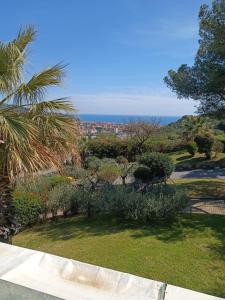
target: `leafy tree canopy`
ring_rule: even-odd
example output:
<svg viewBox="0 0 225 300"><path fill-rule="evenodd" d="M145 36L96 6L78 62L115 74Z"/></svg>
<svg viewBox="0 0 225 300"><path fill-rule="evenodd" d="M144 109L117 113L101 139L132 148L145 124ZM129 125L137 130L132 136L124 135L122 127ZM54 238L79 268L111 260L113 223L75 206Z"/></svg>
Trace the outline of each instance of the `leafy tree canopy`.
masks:
<svg viewBox="0 0 225 300"><path fill-rule="evenodd" d="M199 18L199 46L193 66L182 64L177 71L169 70L168 75L163 79L169 88L176 93L179 98L191 98L195 100L199 100L200 104L197 110L201 113L219 112L223 114L225 113L225 0L214 0L211 8L207 5L203 5L200 7Z"/></svg>

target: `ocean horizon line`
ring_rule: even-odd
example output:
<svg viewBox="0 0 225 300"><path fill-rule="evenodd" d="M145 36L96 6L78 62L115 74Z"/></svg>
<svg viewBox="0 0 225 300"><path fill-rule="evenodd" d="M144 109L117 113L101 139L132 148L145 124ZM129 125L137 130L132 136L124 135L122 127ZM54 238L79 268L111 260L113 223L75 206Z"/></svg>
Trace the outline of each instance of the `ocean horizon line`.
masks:
<svg viewBox="0 0 225 300"><path fill-rule="evenodd" d="M124 115L104 114L77 114L81 121L86 122L100 122L119 123L124 124L133 121L139 121L152 122L156 120L162 125L167 125L171 123L176 121L182 117L180 116L174 116L170 115L166 116L154 115Z"/></svg>

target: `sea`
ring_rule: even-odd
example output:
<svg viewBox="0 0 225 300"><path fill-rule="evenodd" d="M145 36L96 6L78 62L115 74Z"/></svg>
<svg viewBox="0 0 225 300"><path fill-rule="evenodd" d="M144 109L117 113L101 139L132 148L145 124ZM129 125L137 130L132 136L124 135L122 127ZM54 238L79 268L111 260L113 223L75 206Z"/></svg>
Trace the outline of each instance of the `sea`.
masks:
<svg viewBox="0 0 225 300"><path fill-rule="evenodd" d="M167 125L171 123L176 121L182 117L180 116L166 116L148 115L150 116L143 115L145 116L139 115L114 115L94 114L79 114L79 117L81 121L92 122L105 122L116 123L125 124L130 122L139 121L151 122L156 121L160 123L162 125Z"/></svg>

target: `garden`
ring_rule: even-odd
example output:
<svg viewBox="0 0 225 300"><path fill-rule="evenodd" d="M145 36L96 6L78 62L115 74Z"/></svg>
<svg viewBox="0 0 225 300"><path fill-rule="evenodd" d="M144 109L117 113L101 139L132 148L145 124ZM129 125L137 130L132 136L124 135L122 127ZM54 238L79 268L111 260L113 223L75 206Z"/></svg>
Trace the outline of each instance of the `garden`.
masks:
<svg viewBox="0 0 225 300"><path fill-rule="evenodd" d="M223 196L225 189L224 183L219 180L179 180L171 182L169 178L174 168L173 162L166 153L144 153L138 157L137 162L130 162L124 157L120 156L116 159L108 158L87 157L83 167L66 165L62 175L48 175L20 178L17 182L14 194L14 202L21 227L21 232L13 238L13 244L54 254L126 272L219 296L224 297L225 293L224 274L225 270L224 257L224 240L225 216L189 214L183 212L189 201L189 197L198 196L214 196L219 192Z"/></svg>
<svg viewBox="0 0 225 300"><path fill-rule="evenodd" d="M225 298L225 215L190 213L191 198L210 198L224 201L225 185L223 180L216 178L171 179L173 172L200 169L221 169L225 168L224 58L224 1L213 1L212 9L204 5L200 9L199 20L200 30L199 47L192 68L183 63L176 71L170 69L164 80L168 87L180 98L191 98L199 101L198 115L184 116L176 122L163 126L156 120L149 123L139 120L125 124L122 134L101 132L94 137L82 131L74 106L67 98L58 98L47 101L47 89L62 85L65 72L65 64L56 64L32 74L26 69L27 57L30 52L30 46L36 37L36 31L32 25L20 30L17 36L9 42L1 42L0 49L1 85L0 116L0 241L47 252L157 280Z"/></svg>

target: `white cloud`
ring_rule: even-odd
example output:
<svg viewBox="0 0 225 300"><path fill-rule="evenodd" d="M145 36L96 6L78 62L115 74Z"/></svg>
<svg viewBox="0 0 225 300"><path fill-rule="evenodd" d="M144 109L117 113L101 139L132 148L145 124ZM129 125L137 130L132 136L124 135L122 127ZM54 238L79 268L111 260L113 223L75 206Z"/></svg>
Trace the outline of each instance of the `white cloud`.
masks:
<svg viewBox="0 0 225 300"><path fill-rule="evenodd" d="M138 27L132 29L128 32L119 35L118 39L120 44L130 47L147 47L151 48L156 46L159 51L158 46L163 44L163 43L180 41L197 40L198 34L198 24L192 23L166 22L162 20L158 22L157 26L147 25L138 28ZM168 49L164 49L164 51L168 51Z"/></svg>
<svg viewBox="0 0 225 300"><path fill-rule="evenodd" d="M137 115L158 115L160 116L177 115L193 114L196 110L195 106L197 102L190 100L179 100L174 96L168 93L162 91L157 93L153 92L145 93L107 93L85 94L78 94L73 96L72 99L76 107L80 113L98 114Z"/></svg>
<svg viewBox="0 0 225 300"><path fill-rule="evenodd" d="M135 31L136 35L142 37L142 38L159 37L169 39L191 39L197 37L198 33L198 26L195 24L184 24L163 22L161 25L154 29L136 30Z"/></svg>

